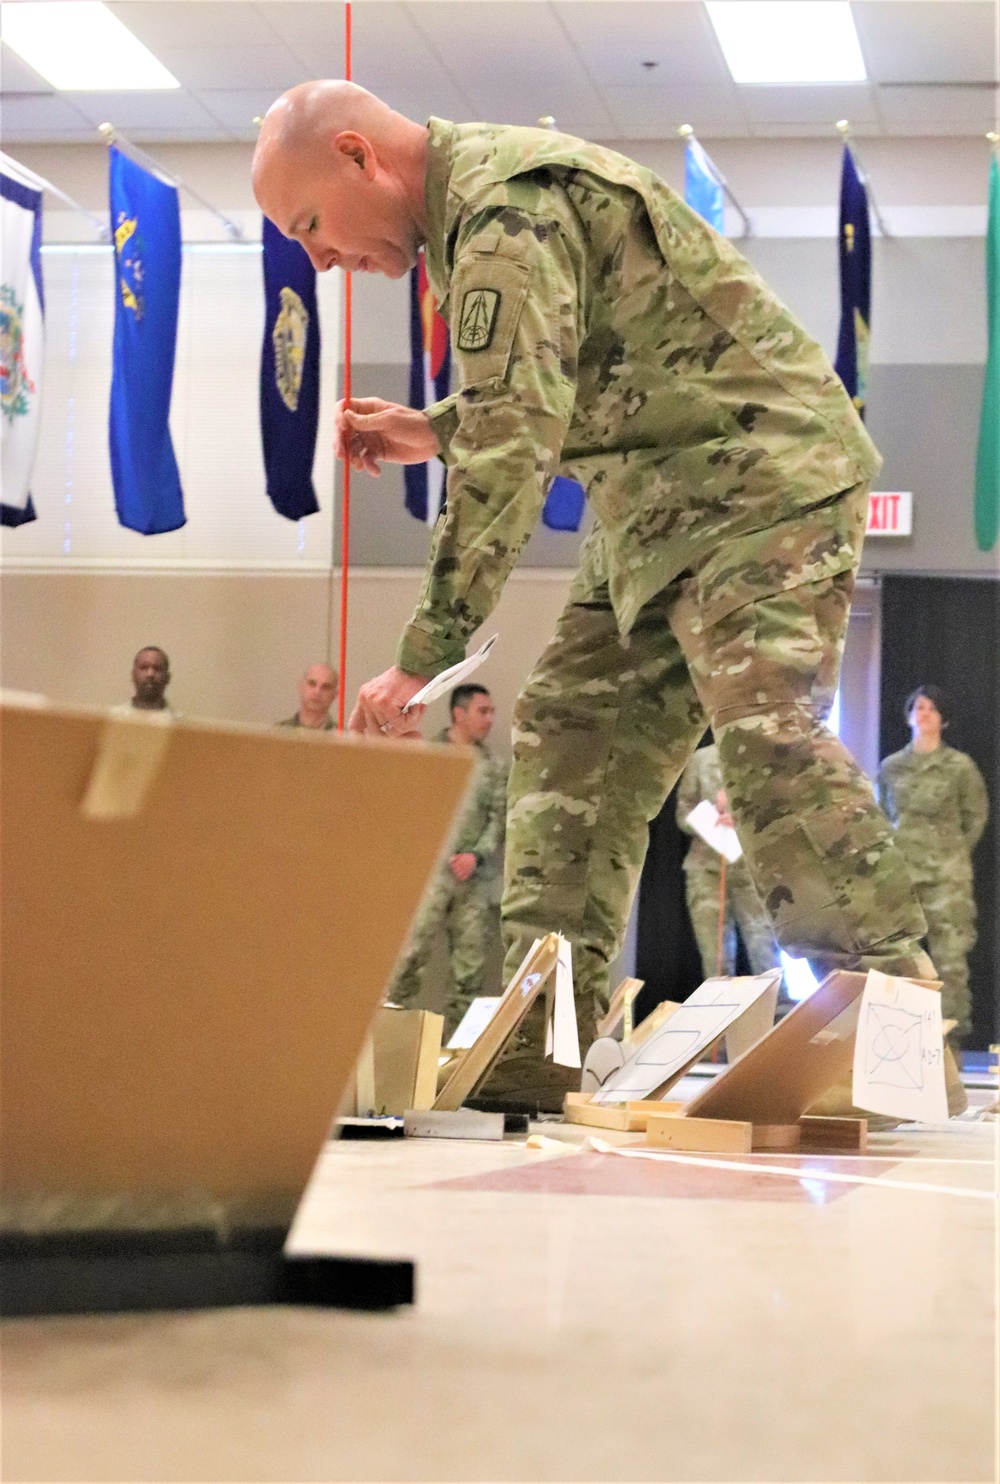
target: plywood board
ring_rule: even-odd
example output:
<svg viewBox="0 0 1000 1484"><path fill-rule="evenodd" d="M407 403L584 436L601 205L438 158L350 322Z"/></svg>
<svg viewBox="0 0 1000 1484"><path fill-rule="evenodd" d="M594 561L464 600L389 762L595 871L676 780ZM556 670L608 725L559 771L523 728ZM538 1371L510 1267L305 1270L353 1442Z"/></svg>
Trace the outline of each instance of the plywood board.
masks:
<svg viewBox="0 0 1000 1484"><path fill-rule="evenodd" d="M331 1123L419 902L467 788L472 764L459 750L177 722L151 777L119 817L86 818L81 807L110 726L106 713L10 708L1 711L3 927L0 1082L2 1192L8 1212L45 1199L73 1210L107 1197L175 1200L192 1190L241 1221L289 1219Z"/></svg>
<svg viewBox="0 0 1000 1484"><path fill-rule="evenodd" d="M370 1039L372 1050L372 1072L369 1096L371 1101L365 1102L360 1061L357 1076L358 1093L357 1110L360 1115L400 1116L408 1109L431 1109L437 1090L438 1066L444 1022L443 1016L429 1011L384 1006L377 1012Z"/></svg>
<svg viewBox="0 0 1000 1484"><path fill-rule="evenodd" d="M630 1099L661 1097L728 1029L757 999L774 989L780 976L780 970L756 976L719 977L707 980L655 1031L643 1040L631 1053L622 1068L611 1074L593 1096L595 1102L604 1104L625 1102Z"/></svg>
<svg viewBox="0 0 1000 1484"><path fill-rule="evenodd" d="M858 1012L867 975L839 970L827 976L808 999L802 1001L761 1040L711 1082L688 1106L689 1115L774 1125L795 1123L835 1082L850 1074Z"/></svg>
<svg viewBox="0 0 1000 1484"><path fill-rule="evenodd" d="M536 941L508 985L496 1010L476 1042L464 1053L433 1104L436 1110L449 1111L458 1109L495 1062L507 1040L520 1023L555 969L559 951L559 936L551 933Z"/></svg>

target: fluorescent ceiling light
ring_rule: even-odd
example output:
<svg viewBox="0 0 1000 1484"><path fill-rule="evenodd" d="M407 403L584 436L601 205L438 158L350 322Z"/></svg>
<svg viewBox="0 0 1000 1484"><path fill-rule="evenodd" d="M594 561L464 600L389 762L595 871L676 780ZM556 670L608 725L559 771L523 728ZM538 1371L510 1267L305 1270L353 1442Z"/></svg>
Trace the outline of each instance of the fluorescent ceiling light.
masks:
<svg viewBox="0 0 1000 1484"><path fill-rule="evenodd" d="M848 0L706 0L707 9L733 79L739 84L800 84L865 82L866 71Z"/></svg>
<svg viewBox="0 0 1000 1484"><path fill-rule="evenodd" d="M0 5L0 32L5 43L58 91L94 91L145 90L179 88L179 82L100 0L25 0Z"/></svg>

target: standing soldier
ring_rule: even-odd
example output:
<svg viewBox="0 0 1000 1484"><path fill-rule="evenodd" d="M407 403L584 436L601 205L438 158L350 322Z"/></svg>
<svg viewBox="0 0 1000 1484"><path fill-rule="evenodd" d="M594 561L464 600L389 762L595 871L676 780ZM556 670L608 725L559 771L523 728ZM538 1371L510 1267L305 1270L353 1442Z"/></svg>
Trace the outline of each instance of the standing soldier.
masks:
<svg viewBox="0 0 1000 1484"><path fill-rule="evenodd" d="M945 693L934 685L919 686L907 699L905 713L913 740L903 749L885 758L878 774L878 798L897 831L897 837L927 921L927 942L942 983L942 1015L958 1022L949 1039L957 1057L971 1026L971 1002L967 959L976 940L976 909L971 856L988 820L988 797L985 782L972 758L942 742L942 732L949 724L949 705Z"/></svg>
<svg viewBox="0 0 1000 1484"><path fill-rule="evenodd" d="M865 776L823 723L833 699L877 454L828 359L740 254L651 172L615 152L546 130L406 119L351 83L315 82L290 90L267 111L254 155L256 200L281 230L302 243L315 266L404 276L423 242L429 281L450 329L460 390L423 412L370 398L337 407L335 448L360 470L442 456L448 467L446 506L436 525L425 581L391 669L362 687L349 725L372 736L413 730L403 710L428 678L452 665L490 612L539 518L549 480L560 471L583 483L596 518L556 634L525 685L515 711L503 917L508 980L536 936L557 929L572 941L581 1049L586 1052L624 931L654 818L709 723L749 868L784 948L817 966L926 975L932 967L919 945L925 926L898 849ZM572 1075L543 1061L544 1006L536 1002L487 1087L558 1107Z"/></svg>
<svg viewBox="0 0 1000 1484"><path fill-rule="evenodd" d="M495 877L503 838L506 809L507 768L485 746L496 713L489 692L479 684L457 686L450 699L451 724L434 739L439 742L476 748L477 766L473 786L448 855L422 903L406 957L401 964L388 997L398 1004L408 1004L420 994L422 977L437 931L444 926L449 941L451 972L445 1006L446 1034L454 1030L474 997L482 993L491 919L490 884Z"/></svg>
<svg viewBox="0 0 1000 1484"><path fill-rule="evenodd" d="M735 970L737 924L754 974L762 974L780 965L780 957L771 924L742 857L726 866L724 911L720 914L720 899L722 883L722 857L686 823L689 815L703 799L715 805L720 825L734 826L723 784L717 746L713 744L697 749L685 768L678 791L676 819L680 828L693 837L683 863L688 911L701 956L703 976L706 980L719 972L730 976ZM722 919L722 966L717 968L720 915Z"/></svg>

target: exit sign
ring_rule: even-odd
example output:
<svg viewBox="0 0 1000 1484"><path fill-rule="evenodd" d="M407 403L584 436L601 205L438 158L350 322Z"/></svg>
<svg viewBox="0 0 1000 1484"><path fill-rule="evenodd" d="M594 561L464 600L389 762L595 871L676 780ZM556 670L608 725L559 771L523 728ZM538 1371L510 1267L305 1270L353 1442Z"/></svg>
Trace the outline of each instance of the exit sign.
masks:
<svg viewBox="0 0 1000 1484"><path fill-rule="evenodd" d="M913 495L909 492L870 493L866 535L907 536L912 535Z"/></svg>

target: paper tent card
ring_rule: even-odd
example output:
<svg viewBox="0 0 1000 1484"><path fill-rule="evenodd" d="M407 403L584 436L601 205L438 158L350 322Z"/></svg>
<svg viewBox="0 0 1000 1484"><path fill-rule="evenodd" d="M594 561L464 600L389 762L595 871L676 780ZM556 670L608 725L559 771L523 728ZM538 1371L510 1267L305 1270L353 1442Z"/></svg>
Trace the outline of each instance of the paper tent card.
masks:
<svg viewBox="0 0 1000 1484"><path fill-rule="evenodd" d="M868 1111L919 1122L946 1122L948 1118L940 992L917 983L871 970L868 975L861 1001L854 1053L852 1097L855 1105Z"/></svg>
<svg viewBox="0 0 1000 1484"><path fill-rule="evenodd" d="M707 979L656 1031L643 1041L622 1068L607 1079L591 1101L598 1104L609 1104L652 1097L663 1092L731 1026L768 993L776 1001L780 969L756 976Z"/></svg>

